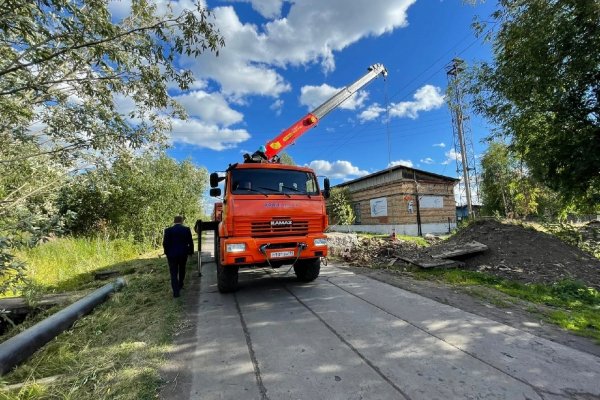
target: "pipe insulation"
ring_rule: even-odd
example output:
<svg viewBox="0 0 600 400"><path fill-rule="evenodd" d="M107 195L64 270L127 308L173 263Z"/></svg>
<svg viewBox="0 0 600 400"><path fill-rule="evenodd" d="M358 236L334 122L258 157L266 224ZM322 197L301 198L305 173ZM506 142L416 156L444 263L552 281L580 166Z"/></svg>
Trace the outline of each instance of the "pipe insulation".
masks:
<svg viewBox="0 0 600 400"><path fill-rule="evenodd" d="M72 326L75 321L87 314L97 306L107 300L110 294L121 289L125 284L124 278L118 278L114 283L110 283L102 287L90 294L33 326L17 335L0 344L0 376L12 370L13 367L24 361L28 358L40 348L62 332Z"/></svg>

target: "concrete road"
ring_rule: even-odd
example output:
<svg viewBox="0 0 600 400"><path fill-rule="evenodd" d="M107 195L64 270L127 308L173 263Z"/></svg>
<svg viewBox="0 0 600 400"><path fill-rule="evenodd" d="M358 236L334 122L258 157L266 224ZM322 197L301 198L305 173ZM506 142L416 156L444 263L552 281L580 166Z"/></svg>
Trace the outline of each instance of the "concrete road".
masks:
<svg viewBox="0 0 600 400"><path fill-rule="evenodd" d="M293 270L248 270L240 272L240 289L237 293L222 295L217 291L215 264L205 262L199 286L188 293L189 332L178 337L178 349L173 355L166 376L170 381L161 394L164 399L449 399L600 399L600 358L532 335L507 326L431 300L404 290L331 266L323 267L320 278L309 284L296 282Z"/></svg>

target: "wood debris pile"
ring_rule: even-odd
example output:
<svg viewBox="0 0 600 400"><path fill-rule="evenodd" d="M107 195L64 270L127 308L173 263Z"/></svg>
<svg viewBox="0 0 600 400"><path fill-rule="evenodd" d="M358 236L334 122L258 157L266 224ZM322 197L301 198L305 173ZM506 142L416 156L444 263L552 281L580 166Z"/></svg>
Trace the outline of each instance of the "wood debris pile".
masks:
<svg viewBox="0 0 600 400"><path fill-rule="evenodd" d="M384 239L379 237L360 237L355 234L349 233L328 233L328 243L331 256L341 259L352 265L360 266L381 265L391 265L401 256L409 257L414 256L419 253L420 248L417 244L408 241Z"/></svg>

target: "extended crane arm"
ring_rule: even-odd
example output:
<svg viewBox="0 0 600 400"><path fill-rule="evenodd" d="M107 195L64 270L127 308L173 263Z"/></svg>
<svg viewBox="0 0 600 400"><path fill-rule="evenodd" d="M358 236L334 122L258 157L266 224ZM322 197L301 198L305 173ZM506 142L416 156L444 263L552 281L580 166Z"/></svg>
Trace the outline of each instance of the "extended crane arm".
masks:
<svg viewBox="0 0 600 400"><path fill-rule="evenodd" d="M342 89L336 94L288 128L275 138L267 143L266 148L266 154L268 161L286 147L291 144L308 130L316 125L320 119L336 108L355 93L381 74L385 77L388 74L386 68L381 64L374 64L368 68L368 72L352 84Z"/></svg>

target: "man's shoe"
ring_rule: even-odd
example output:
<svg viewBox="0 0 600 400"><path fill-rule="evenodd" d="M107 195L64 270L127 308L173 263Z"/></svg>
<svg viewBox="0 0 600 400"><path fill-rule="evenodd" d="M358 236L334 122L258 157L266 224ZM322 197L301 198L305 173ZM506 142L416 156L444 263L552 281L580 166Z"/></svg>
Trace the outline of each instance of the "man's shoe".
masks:
<svg viewBox="0 0 600 400"><path fill-rule="evenodd" d="M179 298L180 296L180 294L178 293L174 294L173 295L174 298Z"/></svg>

